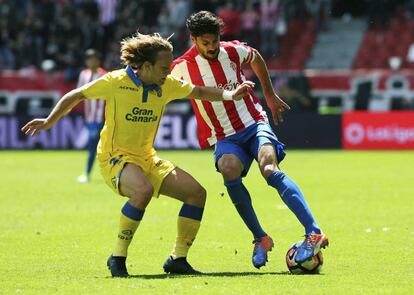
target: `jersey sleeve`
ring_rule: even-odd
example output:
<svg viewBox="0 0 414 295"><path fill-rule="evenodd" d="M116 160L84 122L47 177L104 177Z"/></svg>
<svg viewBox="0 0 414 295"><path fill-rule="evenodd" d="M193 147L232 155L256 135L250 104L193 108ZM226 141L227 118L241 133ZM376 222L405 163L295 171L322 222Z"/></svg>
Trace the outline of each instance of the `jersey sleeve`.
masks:
<svg viewBox="0 0 414 295"><path fill-rule="evenodd" d="M112 78L110 74L109 73L96 80L86 84L80 88L84 96L89 99L103 99L105 100L109 98L108 94L113 92L112 91Z"/></svg>
<svg viewBox="0 0 414 295"><path fill-rule="evenodd" d="M241 64L247 64L253 61L255 57L255 53L252 47L249 46L244 43L238 41L234 41L232 42L239 56Z"/></svg>
<svg viewBox="0 0 414 295"><path fill-rule="evenodd" d="M177 99L187 98L191 92L192 92L195 86L191 83L190 82L179 79L171 75L169 75L166 82L165 93L167 102Z"/></svg>

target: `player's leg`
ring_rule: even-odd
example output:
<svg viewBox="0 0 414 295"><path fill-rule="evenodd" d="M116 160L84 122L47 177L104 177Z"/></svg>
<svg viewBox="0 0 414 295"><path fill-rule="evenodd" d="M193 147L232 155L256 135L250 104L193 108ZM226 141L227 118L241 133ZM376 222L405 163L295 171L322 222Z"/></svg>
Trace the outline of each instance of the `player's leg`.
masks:
<svg viewBox="0 0 414 295"><path fill-rule="evenodd" d="M134 164L127 163L118 174L118 190L120 194L129 198L121 210L118 234L114 251L108 260L108 266L111 270L112 276L119 277L123 277L128 276L125 263L128 252L128 248L144 214L146 207L150 201L153 194L153 187L141 169L141 168Z"/></svg>
<svg viewBox="0 0 414 295"><path fill-rule="evenodd" d="M291 211L294 213L305 228L305 233L308 234L313 231L320 232L320 229L312 215L310 210L299 188L284 172L280 171L277 161L274 147L270 142L261 146L258 155L258 159L260 170L263 176L267 181L269 185L277 189L282 199Z"/></svg>
<svg viewBox="0 0 414 295"><path fill-rule="evenodd" d="M247 189L244 185L241 177L244 167L240 159L236 156L232 154L223 154L217 162L218 169L223 177L225 186L230 197L241 218L252 233L254 238L260 238L266 235L259 222L252 205L252 201L249 193Z"/></svg>
<svg viewBox="0 0 414 295"><path fill-rule="evenodd" d="M86 175L89 177L91 173L95 159L96 155L96 146L98 145L99 139L100 126L97 124L93 124L89 130L88 151L88 158L86 166Z"/></svg>
<svg viewBox="0 0 414 295"><path fill-rule="evenodd" d="M88 183L90 179L90 175L96 155L96 151L97 145L99 141L100 135L100 131L102 127L102 124L88 123L87 124L88 135L87 150L88 154L86 167L84 173L77 177L77 182L80 183Z"/></svg>
<svg viewBox="0 0 414 295"><path fill-rule="evenodd" d="M100 132L102 128L102 124L98 123L94 123L89 130L90 134L89 133L88 148L88 157L87 161L86 174L89 179L91 173L96 156L96 152L98 143L100 138Z"/></svg>
<svg viewBox="0 0 414 295"><path fill-rule="evenodd" d="M257 139L259 148L258 159L260 170L269 185L275 188L284 202L293 213L294 213L305 229L305 241L297 252L295 260L301 262L311 257L319 251L321 247L325 247L328 243L328 239L322 232L315 220L307 203L301 191L294 181L279 169L277 154L275 147L280 151L281 150L278 146L278 143L272 143L265 137L258 137ZM284 158L279 155L279 159Z"/></svg>
<svg viewBox="0 0 414 295"><path fill-rule="evenodd" d="M246 154L242 147L234 144L223 141L219 141L216 146L215 155L217 169L222 174L227 191L236 209L246 225L253 234L255 247L253 252L252 261L253 265L258 268L266 264L267 260L267 252L272 250L273 245L273 241L262 228L255 213L250 195L243 183L241 175L246 174L250 166L252 159L249 155Z"/></svg>
<svg viewBox="0 0 414 295"><path fill-rule="evenodd" d="M190 274L199 274L200 272L193 269L187 261L187 254L195 239L199 229L204 209L206 198L206 191L191 175L177 167L165 177L160 189L161 194L174 198L183 202L183 204L180 210L177 221L177 235L175 244L171 255L164 264L164 269L167 273Z"/></svg>

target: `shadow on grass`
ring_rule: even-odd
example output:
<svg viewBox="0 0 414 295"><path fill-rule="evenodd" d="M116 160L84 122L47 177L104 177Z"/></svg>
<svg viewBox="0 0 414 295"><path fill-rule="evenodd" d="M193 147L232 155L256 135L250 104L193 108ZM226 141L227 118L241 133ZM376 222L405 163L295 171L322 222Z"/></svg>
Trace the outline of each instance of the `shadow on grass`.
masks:
<svg viewBox="0 0 414 295"><path fill-rule="evenodd" d="M285 271L281 272L216 272L204 273L201 275L186 275L164 274L150 274L134 275L130 275L129 278L150 279L172 279L176 278L197 277L237 277L252 276L275 275L288 275L289 273L288 271Z"/></svg>

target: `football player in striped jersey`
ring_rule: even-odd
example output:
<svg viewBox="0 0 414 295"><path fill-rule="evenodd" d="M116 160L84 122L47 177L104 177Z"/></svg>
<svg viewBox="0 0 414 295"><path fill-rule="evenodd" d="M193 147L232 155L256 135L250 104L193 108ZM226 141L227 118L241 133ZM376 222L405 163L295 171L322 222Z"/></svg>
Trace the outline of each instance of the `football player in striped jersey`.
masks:
<svg viewBox="0 0 414 295"><path fill-rule="evenodd" d="M90 179L90 175L95 159L97 146L100 136L100 132L104 123L104 115L105 101L101 99L94 100L84 100L84 116L88 134L87 150L88 150L87 164L84 173L77 177L77 183L88 183ZM101 61L99 52L94 49L89 49L85 51L85 63L87 68L81 71L79 77L77 86L78 88L103 76L106 72L100 65Z"/></svg>
<svg viewBox="0 0 414 295"><path fill-rule="evenodd" d="M328 239L322 232L315 220L298 186L278 167L285 156L285 145L280 142L270 126L266 113L254 92L251 90L241 101L209 101L191 100L198 124L199 140L200 146L204 148L215 145L214 155L217 170L222 174L227 191L239 214L253 235L254 243L252 262L257 269L266 264L269 252L273 247L273 240L262 228L254 211L250 194L241 179L247 174L253 160L257 161L261 172L268 185L276 189L283 201L296 216L305 229L305 240L295 256L298 263L311 257L328 244ZM210 86L227 90L234 89L246 80L241 69L243 65L249 65L260 81L264 96L276 124L283 121L282 112L290 108L274 91L264 59L257 50L239 41L220 42L220 33L224 23L220 18L208 11L200 11L190 16L186 21L193 45L188 51L174 61L172 68L172 74L179 78L200 86Z"/></svg>

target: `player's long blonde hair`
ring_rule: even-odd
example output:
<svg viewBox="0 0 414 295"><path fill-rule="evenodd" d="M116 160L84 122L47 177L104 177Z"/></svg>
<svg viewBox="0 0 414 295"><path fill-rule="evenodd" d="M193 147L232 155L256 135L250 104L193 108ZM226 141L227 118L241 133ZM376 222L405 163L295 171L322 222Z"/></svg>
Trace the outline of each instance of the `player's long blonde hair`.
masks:
<svg viewBox="0 0 414 295"><path fill-rule="evenodd" d="M140 68L145 61L149 61L152 65L156 62L156 57L159 51L172 51L173 48L169 40L164 38L158 33L147 35L137 32L130 37L126 38L121 41L121 60L124 65L128 65L136 68Z"/></svg>

